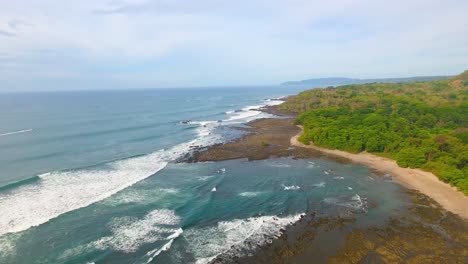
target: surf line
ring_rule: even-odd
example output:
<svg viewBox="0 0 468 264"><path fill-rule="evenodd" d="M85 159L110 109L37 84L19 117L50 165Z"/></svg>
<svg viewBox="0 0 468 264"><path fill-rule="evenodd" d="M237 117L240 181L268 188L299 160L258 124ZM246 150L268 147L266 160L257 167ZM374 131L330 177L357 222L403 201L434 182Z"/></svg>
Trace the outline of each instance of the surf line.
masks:
<svg viewBox="0 0 468 264"><path fill-rule="evenodd" d="M0 134L0 136L14 135L15 134L25 133L33 131L33 129L24 129L26 130L22 130L11 132Z"/></svg>

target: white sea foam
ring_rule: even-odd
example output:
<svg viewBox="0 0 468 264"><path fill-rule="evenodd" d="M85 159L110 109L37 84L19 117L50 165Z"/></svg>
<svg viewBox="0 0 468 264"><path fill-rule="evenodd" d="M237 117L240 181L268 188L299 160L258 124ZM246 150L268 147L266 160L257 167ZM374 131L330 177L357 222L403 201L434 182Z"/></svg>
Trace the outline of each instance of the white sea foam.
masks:
<svg viewBox="0 0 468 264"><path fill-rule="evenodd" d="M298 190L301 188L299 186L293 185L291 186L284 186L284 190Z"/></svg>
<svg viewBox="0 0 468 264"><path fill-rule="evenodd" d="M214 227L187 230L184 234L185 239L188 241L189 249L194 254L197 259L196 263L201 264L208 263L218 256L222 254L234 255L243 254L242 252L253 250L258 247L272 242L272 240L280 236L284 227L293 223L299 220L302 215L298 214L284 217L270 216L253 217L245 219L238 219L220 222Z"/></svg>
<svg viewBox="0 0 468 264"><path fill-rule="evenodd" d="M107 169L83 170L52 172L49 174L40 176L39 183L23 185L9 192L0 194L0 235L12 232L19 232L46 222L64 213L80 208L84 207L104 199L116 193L157 172L166 166L167 162L161 160L160 155L155 154L148 155L110 163Z"/></svg>
<svg viewBox="0 0 468 264"><path fill-rule="evenodd" d="M64 213L88 206L109 197L114 194L154 174L165 167L168 161L172 160L187 152L191 144L209 144L210 138L199 138L187 143L181 144L164 151L159 151L146 155L113 162L106 164L104 168L52 172L40 175L38 182L20 186L10 192L0 193L0 235L7 233L18 232L44 223Z"/></svg>
<svg viewBox="0 0 468 264"><path fill-rule="evenodd" d="M352 209L356 210L360 210L364 212L367 212L367 203L366 199L361 198L361 196L357 194L356 194L351 197L352 198L346 197L330 197L326 198L323 200L325 203L332 204Z"/></svg>
<svg viewBox="0 0 468 264"><path fill-rule="evenodd" d="M15 253L15 250L16 238L14 237L0 236L0 257L5 258Z"/></svg>
<svg viewBox="0 0 468 264"><path fill-rule="evenodd" d="M288 168L292 166L290 164L280 163L275 162L271 162L267 164L271 167L282 168Z"/></svg>
<svg viewBox="0 0 468 264"><path fill-rule="evenodd" d="M112 233L112 235L104 237L92 243L99 250L111 249L124 252L135 252L142 244L153 243L157 241L166 239L164 234L180 233L180 228L175 227L171 228L166 226L174 226L179 223L180 219L173 211L165 209L153 210L141 219L126 217L115 218L109 226ZM172 240L172 235L167 238Z"/></svg>
<svg viewBox="0 0 468 264"><path fill-rule="evenodd" d="M312 169L315 168L319 168L320 166L321 165L317 165L315 162L311 161L308 161L307 169L308 168Z"/></svg>
<svg viewBox="0 0 468 264"><path fill-rule="evenodd" d="M363 199L361 197L359 194L355 194L351 199L353 202L353 206L356 208L360 208L363 209L367 202Z"/></svg>
<svg viewBox="0 0 468 264"><path fill-rule="evenodd" d="M177 194L179 191L173 188L151 188L153 189L145 190L138 189L132 190L127 190L114 195L111 199L107 199L103 201L106 205L114 206L122 204L137 203L141 204L154 202L159 199L162 199L167 196Z"/></svg>
<svg viewBox="0 0 468 264"><path fill-rule="evenodd" d="M85 245L80 245L70 248L64 250L62 254L58 257L58 259L63 261L64 262L72 257L80 255L90 250L94 250L95 248L95 247L89 244L83 244Z"/></svg>
<svg viewBox="0 0 468 264"><path fill-rule="evenodd" d="M321 188L325 187L326 183L325 182L322 182L315 184L312 186L319 188Z"/></svg>
<svg viewBox="0 0 468 264"><path fill-rule="evenodd" d="M195 178L198 180L201 181L207 181L209 179L215 177L213 176L200 176Z"/></svg>
<svg viewBox="0 0 468 264"><path fill-rule="evenodd" d="M273 106L274 105L279 105L283 103L285 101L278 99L266 99L265 101L267 105Z"/></svg>
<svg viewBox="0 0 468 264"><path fill-rule="evenodd" d="M226 120L224 120L228 123L236 123L249 122L256 119L263 118L273 117L273 115L260 111L261 108L267 106L274 105L278 105L284 102L282 100L272 99L267 99L263 101L263 104L259 105L255 105L247 106L238 111L229 111L225 113L231 116Z"/></svg>
<svg viewBox="0 0 468 264"><path fill-rule="evenodd" d="M24 133L31 132L34 130L32 129L24 129L26 130L21 130L12 132L8 132L6 133L0 134L0 137L5 136L19 134Z"/></svg>
<svg viewBox="0 0 468 264"><path fill-rule="evenodd" d="M221 124L216 121L193 121L190 123L199 125L198 129L197 127L197 132L199 137L204 137L211 136L211 139L209 140L213 140L215 136L216 137L218 137L215 139L220 139L218 135L216 135L212 134L212 133L214 129L215 128Z"/></svg>
<svg viewBox="0 0 468 264"><path fill-rule="evenodd" d="M169 240L164 245L149 252L146 255L153 258L165 250L169 249L174 239L182 234L182 229L176 226L180 223L180 219L173 211L166 209L160 209L158 210L153 210L143 217L139 219L135 217L122 217L114 218L108 225L112 233L111 235L103 237L90 243L84 244L65 250L59 259L64 261L72 257L81 255L87 252L95 251L97 249L103 250L108 249L125 252L134 252L143 244Z"/></svg>
<svg viewBox="0 0 468 264"><path fill-rule="evenodd" d="M262 192L243 192L238 194L240 195L238 196L247 197L255 197L260 195L264 193Z"/></svg>
<svg viewBox="0 0 468 264"><path fill-rule="evenodd" d="M0 194L0 234L19 232L44 223L64 213L91 205L106 198L154 174L165 167L168 162L188 152L192 146L205 146L222 142L222 136L212 133L215 128L221 124L216 121L195 122L199 125L197 129L198 137L191 141L176 146L170 149L157 151L147 155L109 163L102 168L50 172L39 175L39 181L34 183L20 186L10 191ZM261 117L262 112L250 109L254 107L258 108L262 106L249 106L242 110L248 114L240 112L234 119L240 122L246 122ZM1 135L30 132L31 129L6 133ZM129 200L136 199L140 198L134 197Z"/></svg>
<svg viewBox="0 0 468 264"><path fill-rule="evenodd" d="M172 245L173 241L183 233L183 229L179 228L172 234L166 238L166 240L170 240L160 248L149 252L145 255L150 256L150 257L147 262L148 263L152 262L154 258L160 254L161 252L169 250Z"/></svg>
<svg viewBox="0 0 468 264"><path fill-rule="evenodd" d="M236 112L232 114L231 115L226 121L228 122L237 121L244 122L252 120L258 118L255 116L258 116L262 114L262 112L257 110L251 110L247 108L245 108L241 110L243 111Z"/></svg>

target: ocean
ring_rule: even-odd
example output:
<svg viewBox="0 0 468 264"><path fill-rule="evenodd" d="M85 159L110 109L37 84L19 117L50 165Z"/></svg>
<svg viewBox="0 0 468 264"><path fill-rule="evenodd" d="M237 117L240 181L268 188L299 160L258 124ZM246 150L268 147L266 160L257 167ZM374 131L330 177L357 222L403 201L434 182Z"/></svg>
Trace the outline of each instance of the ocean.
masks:
<svg viewBox="0 0 468 264"><path fill-rule="evenodd" d="M175 160L196 147L213 145L238 138L244 132L234 128L256 119L274 116L257 110L262 106L282 103L279 97L297 93L305 87L283 86L251 87L55 92L0 94L0 263L208 263L220 255L243 256L255 253L256 248L269 243L280 235L284 228L299 220L303 214L312 211L326 215L346 211L366 215L365 219L377 221L386 217L407 202L400 186L374 174L365 167L352 164L344 164L324 157L311 159L275 158L260 161L234 160L220 162L174 163Z"/></svg>

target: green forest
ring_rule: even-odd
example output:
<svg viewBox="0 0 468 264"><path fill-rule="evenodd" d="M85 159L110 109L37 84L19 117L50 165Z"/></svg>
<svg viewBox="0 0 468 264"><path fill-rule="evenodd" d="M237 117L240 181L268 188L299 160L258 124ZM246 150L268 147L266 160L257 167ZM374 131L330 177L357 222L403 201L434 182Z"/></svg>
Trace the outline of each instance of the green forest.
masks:
<svg viewBox="0 0 468 264"><path fill-rule="evenodd" d="M468 195L468 70L460 75L447 79L428 82L394 83L377 83L342 86L308 90L290 98L280 106L281 110L299 114L296 123L304 126L304 132L299 140L306 144L313 144L327 148L343 150L355 153L365 151L394 159L401 167L419 168L432 172L442 180L449 183Z"/></svg>

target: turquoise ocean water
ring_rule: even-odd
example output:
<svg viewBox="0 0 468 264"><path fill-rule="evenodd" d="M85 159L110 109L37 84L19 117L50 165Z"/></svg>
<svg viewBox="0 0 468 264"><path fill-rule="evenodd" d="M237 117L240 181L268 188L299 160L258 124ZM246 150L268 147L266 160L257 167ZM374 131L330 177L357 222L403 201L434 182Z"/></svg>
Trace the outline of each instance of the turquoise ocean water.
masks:
<svg viewBox="0 0 468 264"><path fill-rule="evenodd" d="M405 203L401 187L374 175L365 167L349 164L342 164L326 158L299 160L280 158L258 161L238 160L189 164L172 162L195 146L205 146L230 140L240 136L240 131L231 128L259 118L272 116L255 110L264 105L279 104L277 97L296 93L304 87L244 87L240 88L212 88L157 90L28 93L0 94L0 263L208 263L218 255L242 255L255 253L255 245L261 246L276 238L284 227L298 220L302 214L312 211L327 215L342 211L350 211L364 215L370 220L381 219ZM181 120L191 120L190 124L182 124Z"/></svg>

